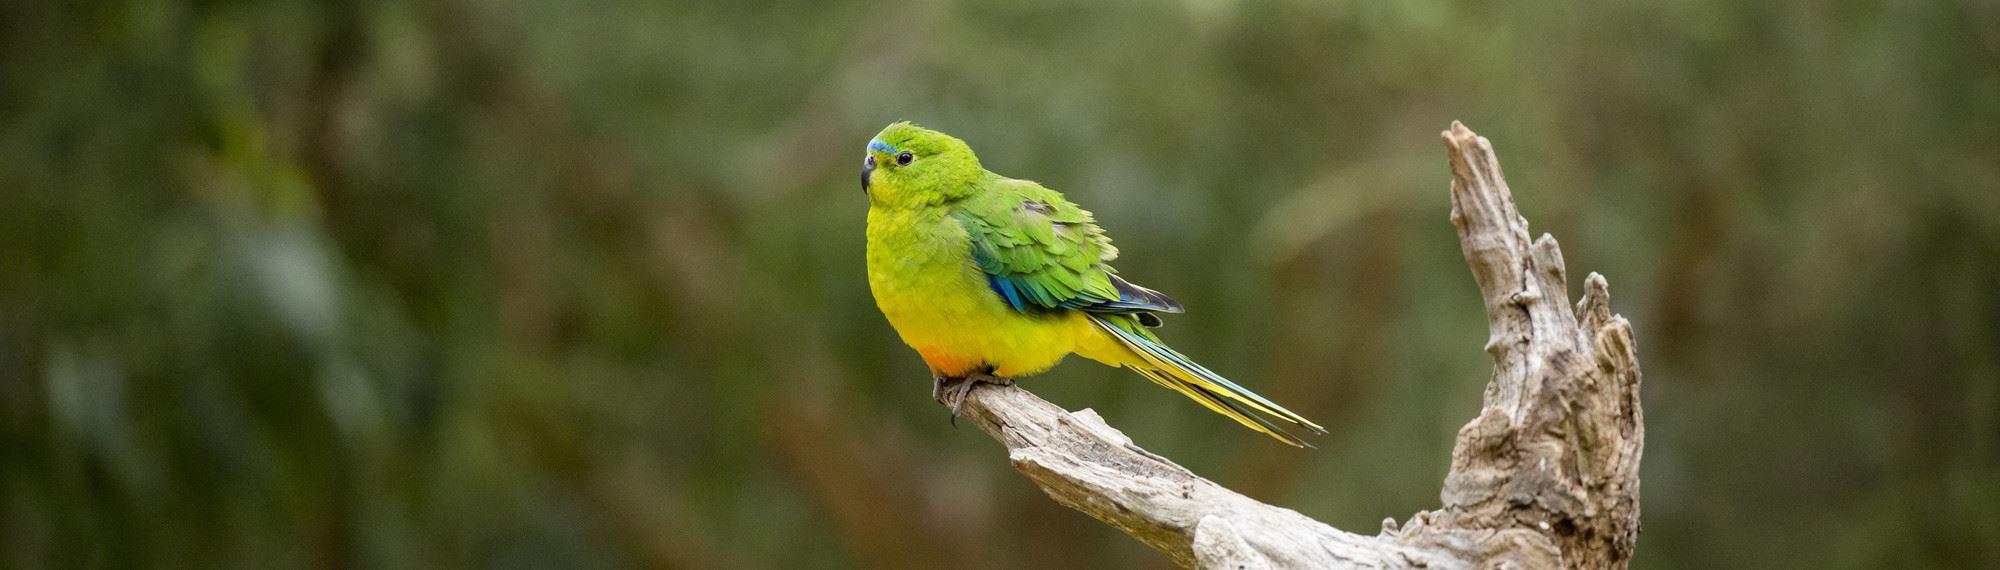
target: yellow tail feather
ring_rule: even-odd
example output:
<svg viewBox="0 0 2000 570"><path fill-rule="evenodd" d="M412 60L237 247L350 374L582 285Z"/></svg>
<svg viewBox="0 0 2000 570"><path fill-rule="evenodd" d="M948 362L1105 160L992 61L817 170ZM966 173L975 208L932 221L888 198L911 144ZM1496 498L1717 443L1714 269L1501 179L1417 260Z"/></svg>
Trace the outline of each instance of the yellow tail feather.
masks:
<svg viewBox="0 0 2000 570"><path fill-rule="evenodd" d="M1216 413L1234 420L1244 426L1295 447L1315 448L1296 436L1272 425L1262 419L1229 406L1227 402L1220 400L1213 394L1193 384L1183 382L1171 377L1164 371L1141 365L1127 365L1132 369L1157 384L1180 393Z"/></svg>
<svg viewBox="0 0 2000 570"><path fill-rule="evenodd" d="M1317 433L1326 433L1322 427L1210 372L1174 351L1118 326L1104 318L1094 316L1091 320L1129 354L1129 358L1119 359L1118 365L1132 369L1155 383L1178 392L1217 413L1230 418L1247 427L1290 445L1301 447L1311 446L1258 414L1268 415L1300 426Z"/></svg>

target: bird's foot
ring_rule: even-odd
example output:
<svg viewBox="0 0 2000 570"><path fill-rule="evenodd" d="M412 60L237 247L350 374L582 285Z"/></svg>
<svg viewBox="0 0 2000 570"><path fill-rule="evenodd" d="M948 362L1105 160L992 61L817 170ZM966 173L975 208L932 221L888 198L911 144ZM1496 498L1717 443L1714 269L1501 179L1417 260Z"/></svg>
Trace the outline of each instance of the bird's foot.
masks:
<svg viewBox="0 0 2000 570"><path fill-rule="evenodd" d="M934 373L933 399L939 403L951 407L951 422L954 426L962 405L974 387L980 383L992 384L1002 386L1010 386L1014 383L1012 379L997 377L986 371L979 371L958 378Z"/></svg>
<svg viewBox="0 0 2000 570"><path fill-rule="evenodd" d="M941 404L950 405L950 403L947 399L951 392L958 382L964 381L962 378L957 378L937 373L933 373L933 400Z"/></svg>

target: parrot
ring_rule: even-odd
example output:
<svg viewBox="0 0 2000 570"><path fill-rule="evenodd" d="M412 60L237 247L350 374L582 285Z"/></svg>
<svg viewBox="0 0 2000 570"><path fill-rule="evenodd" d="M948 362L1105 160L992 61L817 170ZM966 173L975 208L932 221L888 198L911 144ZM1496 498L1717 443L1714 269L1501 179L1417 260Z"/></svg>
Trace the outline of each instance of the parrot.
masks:
<svg viewBox="0 0 2000 570"><path fill-rule="evenodd" d="M1005 177L985 169L969 146L958 138L904 121L888 125L867 143L860 181L868 202L865 255L868 283L876 304L903 342L916 351L933 374L933 398L951 406L954 420L966 395L978 383L1011 385L1014 379L1047 371L1071 353L1109 366L1126 368L1244 426L1296 447L1312 447L1282 427L1280 422L1323 435L1325 428L1219 375L1168 346L1152 330L1162 324L1159 314L1183 313L1183 305L1166 295L1124 280L1109 264L1120 254L1089 212L1036 182Z"/></svg>

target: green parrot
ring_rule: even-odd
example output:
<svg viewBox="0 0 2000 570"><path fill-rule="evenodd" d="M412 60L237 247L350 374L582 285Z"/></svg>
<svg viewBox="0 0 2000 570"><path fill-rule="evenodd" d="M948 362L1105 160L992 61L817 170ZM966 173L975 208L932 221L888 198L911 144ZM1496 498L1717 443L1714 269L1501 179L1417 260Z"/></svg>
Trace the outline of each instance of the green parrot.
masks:
<svg viewBox="0 0 2000 570"><path fill-rule="evenodd" d="M1214 411L1290 445L1310 447L1273 421L1283 421L1323 435L1324 428L1213 372L1167 346L1149 329L1160 325L1159 313L1182 313L1182 306L1168 296L1123 280L1108 263L1119 253L1088 212L1035 182L1007 178L984 169L968 145L955 137L900 121L885 128L869 142L860 180L868 201L866 261L870 286L877 305L904 342L917 351L934 375L934 398L957 405L976 382L1011 383L1013 378L1043 372L1071 353L1111 366L1127 368Z"/></svg>

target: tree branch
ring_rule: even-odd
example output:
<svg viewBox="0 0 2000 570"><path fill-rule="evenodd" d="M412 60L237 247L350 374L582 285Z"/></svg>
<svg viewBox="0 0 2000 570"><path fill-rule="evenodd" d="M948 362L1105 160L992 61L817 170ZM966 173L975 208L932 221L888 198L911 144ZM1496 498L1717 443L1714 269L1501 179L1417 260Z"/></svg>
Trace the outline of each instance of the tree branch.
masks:
<svg viewBox="0 0 2000 570"><path fill-rule="evenodd" d="M1481 414L1459 431L1439 510L1420 512L1399 528L1391 518L1374 537L1340 531L1288 509L1261 503L1225 488L1141 448L1090 410L1068 412L1017 387L982 385L970 393L962 409L972 421L1007 447L1012 464L1056 501L1090 515L1130 535L1184 566L1210 568L1468 568L1623 567L1630 560L1638 530L1638 467L1643 445L1643 425L1638 393L1640 377L1630 324L1610 312L1607 282L1598 274L1588 276L1582 301L1569 307L1563 261L1557 242L1546 234L1530 243L1526 221L1519 214L1488 141L1456 122L1443 134L1453 175L1451 218L1487 308L1490 337L1486 347L1495 364Z"/></svg>

